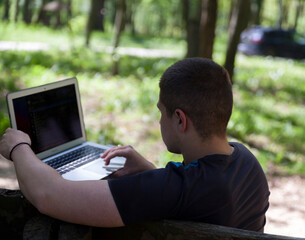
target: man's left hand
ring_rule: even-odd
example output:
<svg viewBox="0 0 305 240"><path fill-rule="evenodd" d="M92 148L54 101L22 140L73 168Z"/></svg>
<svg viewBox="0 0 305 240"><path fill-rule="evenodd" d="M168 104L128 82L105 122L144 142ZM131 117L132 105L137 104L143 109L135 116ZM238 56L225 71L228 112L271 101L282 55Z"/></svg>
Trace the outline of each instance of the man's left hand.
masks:
<svg viewBox="0 0 305 240"><path fill-rule="evenodd" d="M29 136L25 133L21 131L9 128L8 128L4 134L2 136L0 143L0 153L4 158L9 159L9 156L10 152L14 146L18 144L18 143L25 142L31 145L31 141Z"/></svg>

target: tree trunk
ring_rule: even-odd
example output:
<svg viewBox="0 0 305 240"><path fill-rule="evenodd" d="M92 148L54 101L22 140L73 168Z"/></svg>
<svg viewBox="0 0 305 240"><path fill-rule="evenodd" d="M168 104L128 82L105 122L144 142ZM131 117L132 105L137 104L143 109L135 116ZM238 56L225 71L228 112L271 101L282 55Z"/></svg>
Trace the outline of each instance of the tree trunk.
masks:
<svg viewBox="0 0 305 240"><path fill-rule="evenodd" d="M10 4L10 0L5 0L5 7L4 11L3 20L8 21L9 20L9 16Z"/></svg>
<svg viewBox="0 0 305 240"><path fill-rule="evenodd" d="M300 16L304 8L304 1L302 0L298 0L296 4L296 8L295 11L296 9L294 24L293 29L296 30L298 25L299 16Z"/></svg>
<svg viewBox="0 0 305 240"><path fill-rule="evenodd" d="M226 53L226 57L224 66L227 70L231 78L232 79L233 79L234 67L235 58L240 37L241 32L246 28L248 23L250 12L251 12L250 7L250 0L238 0L238 2L235 9L234 10L230 23L229 34L229 40Z"/></svg>
<svg viewBox="0 0 305 240"><path fill-rule="evenodd" d="M278 28L281 28L282 26L282 18L283 20L282 11L283 13L282 8L282 0L278 0L279 12L278 25L277 23Z"/></svg>
<svg viewBox="0 0 305 240"><path fill-rule="evenodd" d="M253 19L253 23L256 25L260 25L261 23L261 13L263 2L263 0L255 0L255 8L256 6L254 13Z"/></svg>
<svg viewBox="0 0 305 240"><path fill-rule="evenodd" d="M199 54L199 33L200 19L201 5L201 1L183 0L183 17L185 24L187 36L186 35L187 46L187 50L186 57L197 57Z"/></svg>
<svg viewBox="0 0 305 240"><path fill-rule="evenodd" d="M126 6L126 24L128 24L131 32L132 36L134 36L136 35L135 22L134 20L136 12L137 6L140 3L137 1L132 0L134 1L129 1L129 5Z"/></svg>
<svg viewBox="0 0 305 240"><path fill-rule="evenodd" d="M288 7L288 2L283 2L283 0L278 0L279 10L279 11L278 28L282 28L285 23L287 23Z"/></svg>
<svg viewBox="0 0 305 240"><path fill-rule="evenodd" d="M235 7L237 4L237 0L231 0L230 3L229 18L228 18L229 20L227 26L228 29L230 26L230 24L232 17Z"/></svg>
<svg viewBox="0 0 305 240"><path fill-rule="evenodd" d="M203 0L202 3L202 9L200 27L200 31L199 29L200 34L199 39L200 39L199 48L199 56L202 57L212 59L213 49L214 40L215 36L215 32L217 16L217 0Z"/></svg>
<svg viewBox="0 0 305 240"><path fill-rule="evenodd" d="M159 32L160 33L164 32L164 30L167 24L166 18L163 13L164 12L160 11L159 16L158 28Z"/></svg>
<svg viewBox="0 0 305 240"><path fill-rule="evenodd" d="M31 22L32 15L31 8L31 0L26 0L24 1L23 14L23 20L26 24L30 24Z"/></svg>
<svg viewBox="0 0 305 240"><path fill-rule="evenodd" d="M117 75L119 72L119 57L117 53L117 49L119 45L120 37L121 33L123 28L125 15L126 9L125 0L117 0L117 7L115 21L115 35L113 51L113 64L112 75Z"/></svg>
<svg viewBox="0 0 305 240"><path fill-rule="evenodd" d="M57 0L59 6L58 7L56 11L56 20L55 27L58 28L62 26L61 18L62 4L62 0Z"/></svg>
<svg viewBox="0 0 305 240"><path fill-rule="evenodd" d="M17 22L18 21L19 11L19 6L20 0L16 0L16 4L15 11L14 21Z"/></svg>
<svg viewBox="0 0 305 240"><path fill-rule="evenodd" d="M71 9L72 4L72 0L68 0L67 3L67 21L69 21L71 19L72 15L72 7Z"/></svg>
<svg viewBox="0 0 305 240"><path fill-rule="evenodd" d="M91 0L91 6L86 29L86 46L89 47L91 34L93 30L99 30L104 31L104 22L103 24L104 17L103 13L104 5L104 0Z"/></svg>
<svg viewBox="0 0 305 240"><path fill-rule="evenodd" d="M95 0L95 9L94 13L93 30L97 30L104 31L104 0Z"/></svg>
<svg viewBox="0 0 305 240"><path fill-rule="evenodd" d="M43 9L45 5L47 2L47 0L42 0L41 5L39 9L38 16L36 22L37 23L42 23L46 25L45 22L46 24L46 11Z"/></svg>
<svg viewBox="0 0 305 240"><path fill-rule="evenodd" d="M93 29L94 14L95 0L91 0L91 4L90 11L88 17L88 19L86 29L86 41L85 43L86 47L89 47L90 41L91 33Z"/></svg>
<svg viewBox="0 0 305 240"><path fill-rule="evenodd" d="M288 27L288 13L291 5L291 1L284 1L283 8L283 22L284 26Z"/></svg>

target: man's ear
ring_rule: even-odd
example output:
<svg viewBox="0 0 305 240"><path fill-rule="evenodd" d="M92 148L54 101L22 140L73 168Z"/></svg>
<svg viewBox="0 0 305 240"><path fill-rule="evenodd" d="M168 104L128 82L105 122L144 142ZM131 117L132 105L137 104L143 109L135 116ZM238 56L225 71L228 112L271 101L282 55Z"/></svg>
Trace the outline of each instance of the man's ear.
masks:
<svg viewBox="0 0 305 240"><path fill-rule="evenodd" d="M182 132L186 132L185 131L187 128L187 119L188 121L186 114L180 109L176 109L174 113L175 117L177 121L178 130Z"/></svg>

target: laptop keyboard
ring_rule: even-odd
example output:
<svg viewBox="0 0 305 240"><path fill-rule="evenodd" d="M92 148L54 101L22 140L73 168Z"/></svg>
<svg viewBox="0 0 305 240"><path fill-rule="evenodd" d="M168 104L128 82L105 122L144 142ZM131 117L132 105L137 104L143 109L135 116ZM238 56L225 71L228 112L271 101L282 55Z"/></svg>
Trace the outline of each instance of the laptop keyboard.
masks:
<svg viewBox="0 0 305 240"><path fill-rule="evenodd" d="M105 152L104 151L103 149L88 145L85 146L77 149L73 151L66 154L62 155L47 162L46 163L50 166L54 168L61 174L67 173L68 172L87 163L100 157L101 153Z"/></svg>

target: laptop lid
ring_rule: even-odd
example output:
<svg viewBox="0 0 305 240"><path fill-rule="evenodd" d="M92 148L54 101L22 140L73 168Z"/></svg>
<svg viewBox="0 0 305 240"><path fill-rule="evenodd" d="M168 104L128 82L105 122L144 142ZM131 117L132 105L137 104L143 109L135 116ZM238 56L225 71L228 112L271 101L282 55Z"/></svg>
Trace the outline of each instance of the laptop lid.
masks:
<svg viewBox="0 0 305 240"><path fill-rule="evenodd" d="M30 137L32 141L32 148L38 158L43 159L78 145L86 141L85 129L78 85L76 77L36 87L13 92L7 95L7 102L12 128L20 130L27 133Z"/></svg>

